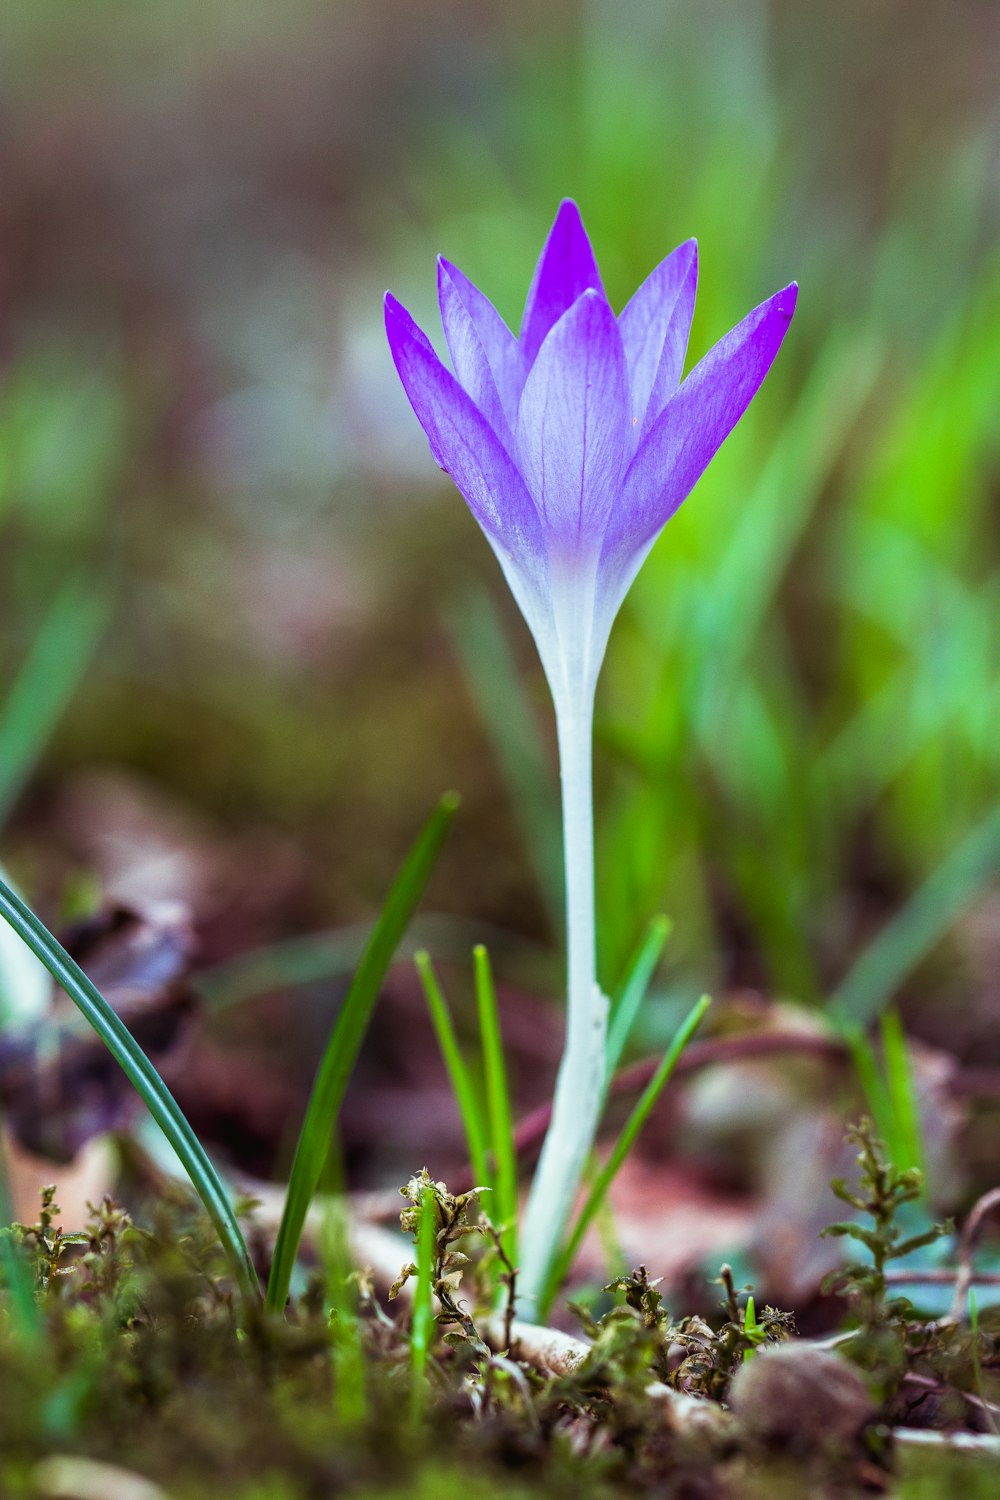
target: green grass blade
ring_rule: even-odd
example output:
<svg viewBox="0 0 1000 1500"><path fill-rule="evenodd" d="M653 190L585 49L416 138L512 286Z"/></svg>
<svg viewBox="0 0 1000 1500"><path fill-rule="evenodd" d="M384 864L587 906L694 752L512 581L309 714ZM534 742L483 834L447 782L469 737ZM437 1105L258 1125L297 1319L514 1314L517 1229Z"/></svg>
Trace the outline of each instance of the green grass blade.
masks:
<svg viewBox="0 0 1000 1500"><path fill-rule="evenodd" d="M20 1244L15 1240L13 1231L6 1225L0 1228L0 1265L8 1294L11 1325L26 1343L40 1344L46 1337L41 1312L35 1299L34 1271Z"/></svg>
<svg viewBox="0 0 1000 1500"><path fill-rule="evenodd" d="M652 920L628 969L620 998L611 1018L607 1042L607 1060L606 1075L608 1082L617 1069L645 997L649 985L663 952L672 928L672 922L664 915L659 915Z"/></svg>
<svg viewBox="0 0 1000 1500"><path fill-rule="evenodd" d="M502 624L488 593L484 590L464 597L449 613L451 635L463 667L466 683L485 727L512 800L522 836L554 932L561 933L564 923L564 883L559 799L552 766Z"/></svg>
<svg viewBox="0 0 1000 1500"><path fill-rule="evenodd" d="M894 1110L872 1046L862 1029L852 1024L841 1028L843 1038L851 1054L856 1074L877 1132L886 1143L893 1162L899 1166L900 1147Z"/></svg>
<svg viewBox="0 0 1000 1500"><path fill-rule="evenodd" d="M197 988L208 1007L216 1013L271 991L352 976L372 932L372 922L358 922L341 928L280 941L225 959L196 975ZM506 971L520 975L527 987L544 988L557 982L560 971L549 948L478 921L474 923L450 914L421 913L415 916L395 955L394 961L412 960L418 950L426 948L440 959L466 960L470 948L488 932L491 952L503 952Z"/></svg>
<svg viewBox="0 0 1000 1500"><path fill-rule="evenodd" d="M74 579L58 593L39 629L29 653L0 710L0 824L4 821L35 767L57 723L77 689L109 617L108 599L85 580Z"/></svg>
<svg viewBox="0 0 1000 1500"><path fill-rule="evenodd" d="M266 1294L267 1308L278 1313L284 1309L308 1207L315 1193L329 1151L331 1135L350 1076L385 975L424 888L458 806L458 796L447 793L419 835L396 878L370 936L316 1074L294 1156Z"/></svg>
<svg viewBox="0 0 1000 1500"><path fill-rule="evenodd" d="M35 1270L11 1228L13 1213L5 1155L0 1146L0 1268L9 1297L10 1324L26 1343L39 1343L45 1336L41 1311L35 1299Z"/></svg>
<svg viewBox="0 0 1000 1500"><path fill-rule="evenodd" d="M606 1197L610 1187L650 1114L672 1073L679 1058L700 1024L711 1003L709 996L703 996L690 1011L675 1034L654 1076L633 1109L606 1162L595 1178L568 1241L553 1267L538 1316L544 1320L558 1290L570 1269L586 1232Z"/></svg>
<svg viewBox="0 0 1000 1500"><path fill-rule="evenodd" d="M471 1078L460 1048L449 1009L426 950L420 950L415 957L415 963L428 1005L433 1025L461 1116L475 1185L489 1187L493 1185L493 1176L487 1165L487 1127L482 1115Z"/></svg>
<svg viewBox="0 0 1000 1500"><path fill-rule="evenodd" d="M174 1098L123 1022L82 970L19 897L0 880L0 913L41 961L85 1017L139 1093L152 1116L174 1150L214 1224L245 1298L255 1301L260 1294L256 1273L230 1200L212 1164Z"/></svg>
<svg viewBox="0 0 1000 1500"><path fill-rule="evenodd" d="M504 1225L503 1246L510 1259L516 1262L517 1190L517 1169L511 1107L495 989L487 950L478 945L474 951L475 984L483 1053L490 1137L495 1166L495 1189L496 1211L500 1224Z"/></svg>
<svg viewBox="0 0 1000 1500"><path fill-rule="evenodd" d="M752 1341L752 1345L744 1351L743 1362L748 1363L754 1356L756 1352L754 1345L759 1341L758 1337L759 1331L756 1317L754 1296L748 1295L744 1319L744 1331L747 1337Z"/></svg>
<svg viewBox="0 0 1000 1500"><path fill-rule="evenodd" d="M880 1018L880 1026L887 1093L892 1107L899 1153L895 1164L901 1171L913 1168L924 1169L924 1157L918 1107L906 1038L899 1012L895 1007L889 1007Z"/></svg>
<svg viewBox="0 0 1000 1500"><path fill-rule="evenodd" d="M372 923L359 922L334 931L309 934L284 940L225 959L198 974L195 980L203 1000L213 1012L219 1012L274 990L307 985L349 976L354 972L372 932Z"/></svg>
<svg viewBox="0 0 1000 1500"><path fill-rule="evenodd" d="M862 953L829 1001L831 1019L842 1028L850 1025L863 1026L875 1019L909 975L947 933L951 926L989 884L1000 867L1000 805L970 832L959 846L934 870Z"/></svg>
<svg viewBox="0 0 1000 1500"><path fill-rule="evenodd" d="M330 1352L332 1371L332 1404L336 1420L347 1429L357 1427L368 1413L365 1360L358 1306L358 1288L355 1280L349 1233L349 1216L345 1193L342 1157L337 1145L332 1143L325 1175L333 1189L327 1203L320 1239L320 1251L330 1310Z"/></svg>
<svg viewBox="0 0 1000 1500"><path fill-rule="evenodd" d="M423 1190L420 1203L415 1284L411 1318L410 1353L411 1379L411 1419L418 1423L422 1418L426 1400L426 1374L429 1351L434 1326L433 1305L433 1281L437 1220L436 1204L433 1189L428 1187Z"/></svg>

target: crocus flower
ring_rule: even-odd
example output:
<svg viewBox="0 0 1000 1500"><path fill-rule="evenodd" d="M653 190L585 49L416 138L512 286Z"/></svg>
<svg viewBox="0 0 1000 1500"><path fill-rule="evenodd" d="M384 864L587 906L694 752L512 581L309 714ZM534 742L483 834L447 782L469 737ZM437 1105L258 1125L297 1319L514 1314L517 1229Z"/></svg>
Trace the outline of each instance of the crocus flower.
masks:
<svg viewBox="0 0 1000 1500"><path fill-rule="evenodd" d="M540 1297L594 1136L603 1095L606 1006L595 977L591 741L594 690L614 617L657 535L688 494L759 388L779 348L794 310L797 288L793 283L754 310L682 378L695 297L697 256L693 240L681 245L654 270L616 318L605 294L593 252L575 203L564 201L538 261L516 339L484 294L444 258L437 263L440 310L454 374L441 362L424 333L390 293L385 304L387 334L396 369L438 464L451 476L489 540L538 646L556 710L562 781L567 897L568 983L567 1043L556 1088L552 1120L522 1226L522 1309Z"/></svg>

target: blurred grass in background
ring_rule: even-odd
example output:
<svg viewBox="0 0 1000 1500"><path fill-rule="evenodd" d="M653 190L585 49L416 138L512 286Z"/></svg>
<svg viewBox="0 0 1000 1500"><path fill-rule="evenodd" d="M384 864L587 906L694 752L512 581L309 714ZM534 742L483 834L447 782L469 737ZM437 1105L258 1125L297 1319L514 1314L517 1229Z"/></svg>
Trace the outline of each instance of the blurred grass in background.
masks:
<svg viewBox="0 0 1000 1500"><path fill-rule="evenodd" d="M904 966L877 972L867 993L886 999L901 978L926 1031L957 1041L952 1006L962 1006L964 1044L1000 1054L995 991L998 768L998 499L1000 495L1000 114L995 91L1000 12L974 0L809 5L797 0L582 0L578 4L190 3L144 7L10 0L0 61L0 324L5 371L0 394L0 659L9 685L35 653L61 666L37 675L37 700L9 688L0 741L28 747L0 777L0 802L22 792L6 846L25 869L59 851L58 789L81 768L107 764L137 773L229 828L259 825L285 833L310 859L309 898L242 936L247 947L298 925L337 924L368 914L407 835L447 784L464 792L462 827L436 881L440 907L539 938L560 920L550 709L529 641L465 506L434 471L384 350L380 294L389 283L434 334L434 252L446 251L516 324L536 253L561 196L579 199L616 307L670 248L693 233L702 247L693 359L757 302L794 275L803 286L794 331L759 400L652 554L617 625L599 693L598 834L602 969L612 985L654 911L672 915L674 993L648 1011L647 1040L663 1035L677 1004L722 983L818 1003L835 989L872 938L937 869L961 921L942 949L925 900ZM91 651L94 665L42 757L50 727ZM58 633L70 597L86 600L63 646ZM948 862L971 836L975 857L951 877Z"/></svg>

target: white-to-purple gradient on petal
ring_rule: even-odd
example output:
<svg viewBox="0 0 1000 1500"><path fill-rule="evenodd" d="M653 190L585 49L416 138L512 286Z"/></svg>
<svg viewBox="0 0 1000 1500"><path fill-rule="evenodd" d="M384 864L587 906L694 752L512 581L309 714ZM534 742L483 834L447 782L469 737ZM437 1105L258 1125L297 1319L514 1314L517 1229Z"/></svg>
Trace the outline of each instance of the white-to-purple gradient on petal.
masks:
<svg viewBox="0 0 1000 1500"><path fill-rule="evenodd" d="M534 275L517 339L483 293L447 260L438 261L438 286L442 320L454 376L441 364L430 343L396 299L386 295L386 327L393 360L437 463L451 475L493 546L539 646L554 691L570 657L594 683L616 612L659 530L678 509L757 391L778 351L794 310L797 288L793 283L754 310L682 380L698 277L695 241L685 242L656 267L616 319L608 303L590 243L575 204L568 200L560 206Z"/></svg>

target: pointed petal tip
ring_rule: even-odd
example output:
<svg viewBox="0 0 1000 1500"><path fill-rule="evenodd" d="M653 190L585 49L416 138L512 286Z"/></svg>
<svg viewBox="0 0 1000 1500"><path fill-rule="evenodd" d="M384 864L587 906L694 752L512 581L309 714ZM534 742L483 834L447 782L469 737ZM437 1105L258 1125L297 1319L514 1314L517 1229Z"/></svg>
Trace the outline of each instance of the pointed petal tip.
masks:
<svg viewBox="0 0 1000 1500"><path fill-rule="evenodd" d="M564 197L559 204L551 226L549 239L560 233L571 236L573 240L583 239L590 248L590 241L579 205L573 197Z"/></svg>
<svg viewBox="0 0 1000 1500"><path fill-rule="evenodd" d="M798 282L793 280L775 296L774 301L777 308L790 320L796 307L799 288Z"/></svg>
<svg viewBox="0 0 1000 1500"><path fill-rule="evenodd" d="M790 323L796 308L799 287L797 281L792 281L786 286L763 301L750 316L766 320L771 318L780 319Z"/></svg>
<svg viewBox="0 0 1000 1500"><path fill-rule="evenodd" d="M437 269L437 278L439 290L446 281L458 290L463 283L468 283L468 278L464 277L462 272L450 261L443 255L438 255L436 263Z"/></svg>
<svg viewBox="0 0 1000 1500"><path fill-rule="evenodd" d="M537 264L524 310L519 341L522 352L529 365L534 360L545 337L556 322L587 286L603 291L599 270L578 206L573 198L564 198L560 203Z"/></svg>
<svg viewBox="0 0 1000 1500"><path fill-rule="evenodd" d="M393 351L399 342L405 339L408 333L415 330L416 326L409 312L390 290L386 290L383 303L385 329Z"/></svg>
<svg viewBox="0 0 1000 1500"><path fill-rule="evenodd" d="M384 300L384 320L386 332L392 354L398 366L401 352L414 346L421 346L425 352L433 353L432 345L426 335L403 304L388 290Z"/></svg>
<svg viewBox="0 0 1000 1500"><path fill-rule="evenodd" d="M697 278L699 266L699 246L697 238L692 236L682 242L675 253L684 257L687 261L686 274Z"/></svg>

